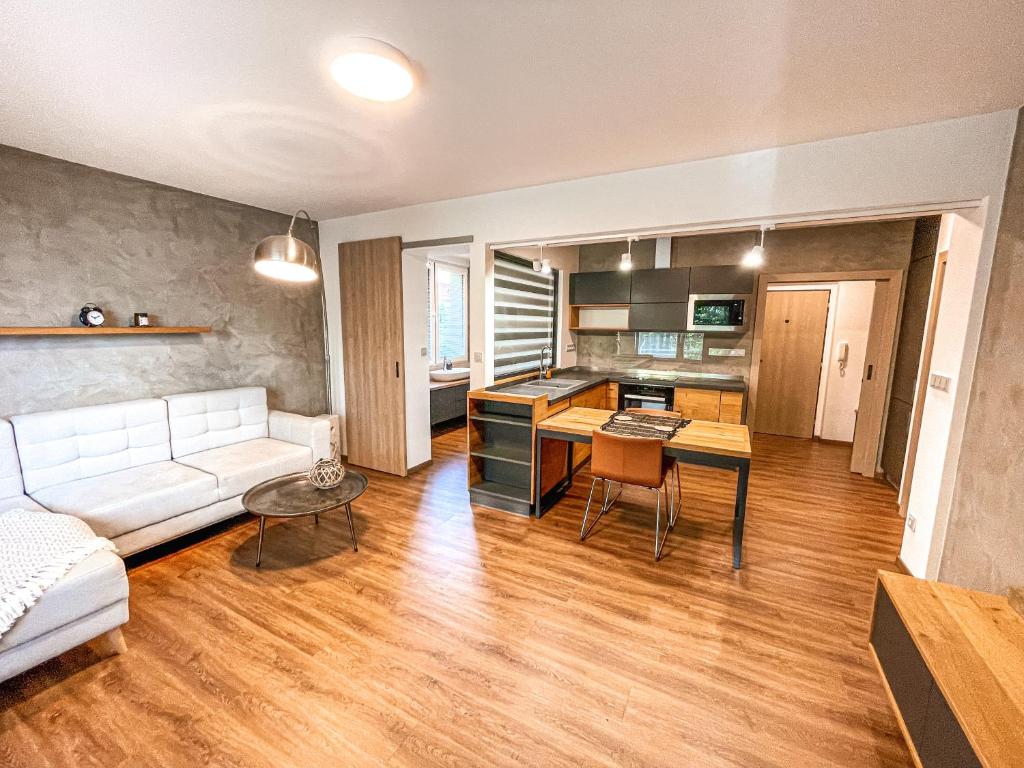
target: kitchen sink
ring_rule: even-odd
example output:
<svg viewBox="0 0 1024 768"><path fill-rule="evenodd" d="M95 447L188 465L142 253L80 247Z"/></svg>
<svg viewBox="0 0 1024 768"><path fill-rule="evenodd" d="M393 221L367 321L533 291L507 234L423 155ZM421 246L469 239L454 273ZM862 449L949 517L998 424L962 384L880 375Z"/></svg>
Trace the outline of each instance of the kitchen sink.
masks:
<svg viewBox="0 0 1024 768"><path fill-rule="evenodd" d="M523 382L524 385L542 388L561 389L568 389L585 383L585 380L559 379L538 380L540 379Z"/></svg>

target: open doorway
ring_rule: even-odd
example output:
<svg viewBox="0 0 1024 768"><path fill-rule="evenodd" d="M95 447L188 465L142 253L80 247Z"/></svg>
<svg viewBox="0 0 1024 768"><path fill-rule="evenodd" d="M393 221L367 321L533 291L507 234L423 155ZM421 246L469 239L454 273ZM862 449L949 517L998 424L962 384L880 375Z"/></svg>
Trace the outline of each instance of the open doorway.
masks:
<svg viewBox="0 0 1024 768"><path fill-rule="evenodd" d="M884 424L888 386L903 282L901 270L764 275L759 280L751 374L748 418L752 431L803 438L816 438L851 443L851 471L873 478Z"/></svg>

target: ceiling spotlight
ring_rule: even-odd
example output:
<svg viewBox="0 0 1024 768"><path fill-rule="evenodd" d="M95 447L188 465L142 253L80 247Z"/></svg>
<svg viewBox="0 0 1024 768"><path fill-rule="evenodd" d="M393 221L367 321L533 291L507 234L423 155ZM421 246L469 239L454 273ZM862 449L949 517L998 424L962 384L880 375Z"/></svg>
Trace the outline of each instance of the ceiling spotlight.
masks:
<svg viewBox="0 0 1024 768"><path fill-rule="evenodd" d="M631 245L634 240L639 239L634 236L627 237L627 253L621 253L619 269L623 271L628 271L632 269Z"/></svg>
<svg viewBox="0 0 1024 768"><path fill-rule="evenodd" d="M541 260L541 273L546 275L551 273L552 269L551 267L550 260L545 258Z"/></svg>
<svg viewBox="0 0 1024 768"><path fill-rule="evenodd" d="M540 259L532 261L532 267L534 272L541 272L542 268L542 263Z"/></svg>
<svg viewBox="0 0 1024 768"><path fill-rule="evenodd" d="M336 58L330 68L333 78L345 89L356 96L373 101L388 102L401 100L410 94L414 86L412 68L407 58L399 50L381 41L370 38L351 38L347 51Z"/></svg>
<svg viewBox="0 0 1024 768"><path fill-rule="evenodd" d="M764 245L766 232L774 226L765 224L760 227L760 239L759 243L753 246L744 256L741 262L741 266L749 268L756 268L763 265L765 258L765 250Z"/></svg>

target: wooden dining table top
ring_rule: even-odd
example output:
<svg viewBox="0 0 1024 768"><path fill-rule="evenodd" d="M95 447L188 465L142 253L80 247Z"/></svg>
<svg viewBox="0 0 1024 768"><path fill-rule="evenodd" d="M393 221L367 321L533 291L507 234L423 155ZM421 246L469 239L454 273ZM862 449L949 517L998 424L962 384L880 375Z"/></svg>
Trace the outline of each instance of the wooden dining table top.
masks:
<svg viewBox="0 0 1024 768"><path fill-rule="evenodd" d="M749 458L751 453L750 436L747 426L717 422L693 420L685 428L680 428L670 440L663 441L666 448L671 448L745 458ZM601 428L616 411L581 407L571 407L538 423L537 429L576 435L586 436Z"/></svg>

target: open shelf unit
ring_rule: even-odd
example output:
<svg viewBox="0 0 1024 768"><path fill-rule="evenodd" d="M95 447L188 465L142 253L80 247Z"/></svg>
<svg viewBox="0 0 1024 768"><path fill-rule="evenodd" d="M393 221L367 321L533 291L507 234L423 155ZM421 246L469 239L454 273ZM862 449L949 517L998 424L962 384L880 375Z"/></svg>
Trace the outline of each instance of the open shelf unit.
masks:
<svg viewBox="0 0 1024 768"><path fill-rule="evenodd" d="M476 399L471 397L468 401L468 417L469 489L471 502L477 503L524 515L530 515L533 424L533 406L529 404Z"/></svg>
<svg viewBox="0 0 1024 768"><path fill-rule="evenodd" d="M162 335L211 333L210 326L186 326L166 327L154 326L132 327L86 327L0 327L0 336L89 336L112 335Z"/></svg>
<svg viewBox="0 0 1024 768"><path fill-rule="evenodd" d="M590 304L588 305L571 305L569 309L569 329L575 331L623 331L628 330L630 304L608 304L600 305Z"/></svg>

